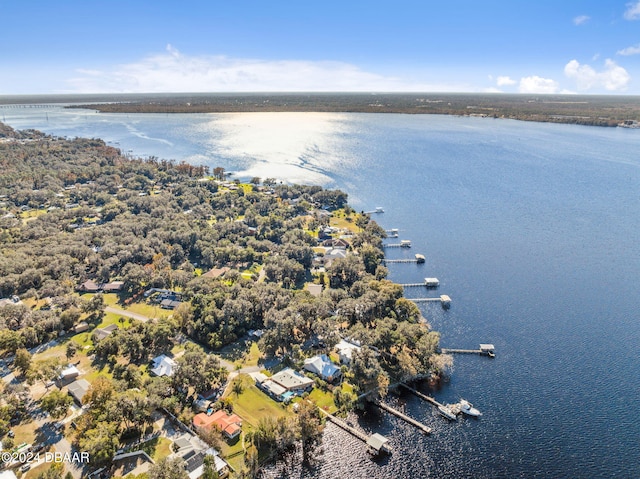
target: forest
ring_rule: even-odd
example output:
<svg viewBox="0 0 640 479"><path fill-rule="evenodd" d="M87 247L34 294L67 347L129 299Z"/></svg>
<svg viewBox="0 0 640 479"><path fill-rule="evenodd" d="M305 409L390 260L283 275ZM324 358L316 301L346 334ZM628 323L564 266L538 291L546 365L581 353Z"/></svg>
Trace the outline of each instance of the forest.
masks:
<svg viewBox="0 0 640 479"><path fill-rule="evenodd" d="M381 264L383 231L368 215L350 209L345 192L313 186L281 184L273 179L254 178L248 183L227 180L223 169L156 159L132 159L98 139L63 139L32 131L17 131L0 124L0 299L0 355L12 359L18 376L28 384L45 383L67 364L62 358L35 361L27 350L55 339L67 337L66 358L89 357L98 373L88 394L92 405L77 423L76 444L98 463L108 461L123 438L150 425L153 410L161 407L186 420L193 416L191 404L201 393L225 385L228 372L211 353L244 339L251 329L265 331L258 343L261 354L299 368L311 348L330 351L342 337L364 345L354 357L348 378L358 396L372 400L385 395L390 382L416 379L444 369L449 364L446 356L438 354L439 333L431 330L415 304L403 297L402 287L386 279L387 271ZM120 328L98 342L95 336L83 346L73 341L78 325L84 322L94 329L104 317L106 294L82 294L78 287L89 280L97 283L120 282L119 304L144 303L146 291L167 289L180 298L180 304L169 314L148 322L120 319ZM333 215L339 215L349 227L343 232L347 242L346 254L321 270L313 266L322 257L320 233ZM144 373L151 359L179 344L185 344L174 377L150 377ZM5 389L0 414L0 434L5 434L9 423L19 412L18 390ZM54 415L66 410L69 398L54 391L43 397L41 406ZM322 285L323 293L315 296L304 289L306 284ZM270 443L256 437L256 445L270 448ZM204 274L224 267L224 275ZM337 393L337 403L348 401Z"/></svg>

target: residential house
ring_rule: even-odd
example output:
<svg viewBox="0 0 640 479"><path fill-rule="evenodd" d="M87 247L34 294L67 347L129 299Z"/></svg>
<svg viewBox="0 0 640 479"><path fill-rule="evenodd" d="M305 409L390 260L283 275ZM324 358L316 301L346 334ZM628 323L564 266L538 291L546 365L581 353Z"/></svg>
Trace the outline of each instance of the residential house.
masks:
<svg viewBox="0 0 640 479"><path fill-rule="evenodd" d="M322 246L327 247L334 248L345 248L349 247L349 243L345 240L341 238L331 238L322 242Z"/></svg>
<svg viewBox="0 0 640 479"><path fill-rule="evenodd" d="M287 368L272 376L258 383L259 387L275 399L279 401L286 401L292 398L297 394L301 394L312 389L314 384L313 380L290 368Z"/></svg>
<svg viewBox="0 0 640 479"><path fill-rule="evenodd" d="M78 379L67 386L68 393L71 395L78 405L83 405L83 399L87 393L91 385L87 380L83 379Z"/></svg>
<svg viewBox="0 0 640 479"><path fill-rule="evenodd" d="M322 284L307 283L304 288L305 290L309 292L312 296L317 297L321 296L323 288Z"/></svg>
<svg viewBox="0 0 640 479"><path fill-rule="evenodd" d="M104 339L118 329L118 327L115 323L110 325L103 328L101 328L95 329L93 333L93 338L94 342L98 342Z"/></svg>
<svg viewBox="0 0 640 479"><path fill-rule="evenodd" d="M161 308L169 310L173 310L178 307L181 303L182 302L174 299L164 298L160 303Z"/></svg>
<svg viewBox="0 0 640 479"><path fill-rule="evenodd" d="M242 420L240 417L235 414L228 414L226 410L222 409L210 415L202 412L193 417L193 426L200 428L208 429L215 427L220 430L227 439L233 439L239 436L241 432Z"/></svg>
<svg viewBox="0 0 640 479"><path fill-rule="evenodd" d="M88 323L83 321L79 323L73 328L75 333L79 333L87 331L90 328Z"/></svg>
<svg viewBox="0 0 640 479"><path fill-rule="evenodd" d="M327 355L323 354L309 358L304 361L304 369L322 378L323 380L331 382L341 377L341 369L331 361Z"/></svg>
<svg viewBox="0 0 640 479"><path fill-rule="evenodd" d="M222 277L231 269L228 267L223 267L221 268L215 268L211 269L207 272L202 275L203 277L212 278L217 278Z"/></svg>
<svg viewBox="0 0 640 479"><path fill-rule="evenodd" d="M78 368L74 365L69 365L69 366L62 370L59 375L58 379L63 383L77 378L80 374L80 372Z"/></svg>
<svg viewBox="0 0 640 479"><path fill-rule="evenodd" d="M202 451L185 458L185 469L188 473L189 479L200 479L204 473L204 467L205 459L208 455L213 458L213 464L215 467L219 478L222 479L228 477L230 470L229 464L221 458L218 452L214 448L210 448L205 451Z"/></svg>
<svg viewBox="0 0 640 479"><path fill-rule="evenodd" d="M351 361L353 352L361 349L360 344L356 342L347 341L347 340L342 339L336 344L335 349L337 350L340 360L341 364L349 365Z"/></svg>
<svg viewBox="0 0 640 479"><path fill-rule="evenodd" d="M173 359L163 354L152 360L152 366L150 371L157 376L166 376L170 377L174 375L177 364Z"/></svg>

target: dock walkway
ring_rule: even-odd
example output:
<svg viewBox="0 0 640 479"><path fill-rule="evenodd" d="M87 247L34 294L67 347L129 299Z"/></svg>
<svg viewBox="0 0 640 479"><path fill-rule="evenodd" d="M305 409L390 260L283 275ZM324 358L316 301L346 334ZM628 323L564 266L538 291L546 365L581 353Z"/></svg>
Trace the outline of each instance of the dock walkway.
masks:
<svg viewBox="0 0 640 479"><path fill-rule="evenodd" d="M368 436L364 433L350 426L345 422L331 414L321 408L318 408L320 412L324 414L327 419L328 420L344 430L350 433L361 440L366 443L368 440Z"/></svg>
<svg viewBox="0 0 640 479"><path fill-rule="evenodd" d="M373 403L380 408L399 418L412 425L419 429L426 434L431 434L431 428L422 423L385 404L378 401Z"/></svg>
<svg viewBox="0 0 640 479"><path fill-rule="evenodd" d="M432 397L426 395L418 391L404 383L399 383L399 385L412 393L418 397L432 404L437 407L441 406L445 406L441 403L440 403Z"/></svg>

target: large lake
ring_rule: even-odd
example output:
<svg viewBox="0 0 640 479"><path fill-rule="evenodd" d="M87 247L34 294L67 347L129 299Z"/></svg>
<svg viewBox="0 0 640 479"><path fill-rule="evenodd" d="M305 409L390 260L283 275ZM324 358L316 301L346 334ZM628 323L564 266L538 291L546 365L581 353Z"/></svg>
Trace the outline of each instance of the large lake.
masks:
<svg viewBox="0 0 640 479"><path fill-rule="evenodd" d="M426 276L436 276L442 281L437 293L452 296L452 308L446 312L436 305L420 306L433 327L442 333L442 347L476 348L481 341L496 344L496 360L473 355L456 356L451 380L432 393L442 403L468 399L485 414L478 421L462 418L451 424L436 414L431 406L411 395L389 396L388 402L434 428L430 437L382 412L349 418L367 431L388 435L396 452L378 463L368 459L363 444L332 425L327 425L322 459L315 470L271 468L271 477L358 478L640 478L640 177L640 130L531 123L492 119L384 114L316 114L312 113L165 115L104 114L53 106L42 108L0 107L0 116L14 128L36 128L55 135L99 137L136 156L154 156L224 167L243 177L274 177L286 181L317 183L346 190L357 210L384 206L385 212L374 217L386 228L399 228L401 238L413 241L411 252L388 250L389 257L424 253L427 263L391 265L391 279L402 283L419 282ZM406 296L426 295L414 287Z"/></svg>

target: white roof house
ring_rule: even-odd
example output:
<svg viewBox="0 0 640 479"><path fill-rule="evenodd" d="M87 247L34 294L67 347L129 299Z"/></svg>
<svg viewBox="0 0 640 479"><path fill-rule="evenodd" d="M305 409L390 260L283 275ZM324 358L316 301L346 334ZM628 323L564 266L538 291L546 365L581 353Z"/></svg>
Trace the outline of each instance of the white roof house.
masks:
<svg viewBox="0 0 640 479"><path fill-rule="evenodd" d="M79 369L74 365L71 365L61 371L59 377L60 380L66 380L78 377L80 373Z"/></svg>
<svg viewBox="0 0 640 479"><path fill-rule="evenodd" d="M153 359L151 371L157 376L173 376L177 363L171 358L163 354Z"/></svg>
<svg viewBox="0 0 640 479"><path fill-rule="evenodd" d="M350 364L352 357L353 351L360 350L360 345L341 339L335 347L338 353L340 360L341 364Z"/></svg>
<svg viewBox="0 0 640 479"><path fill-rule="evenodd" d="M311 379L290 368L287 368L272 376L270 379L288 391L304 390L313 386L314 381Z"/></svg>
<svg viewBox="0 0 640 479"><path fill-rule="evenodd" d="M324 355L315 356L304 361L304 369L317 375L326 380L331 381L337 378L341 375L341 370L330 360L328 356L323 354Z"/></svg>

